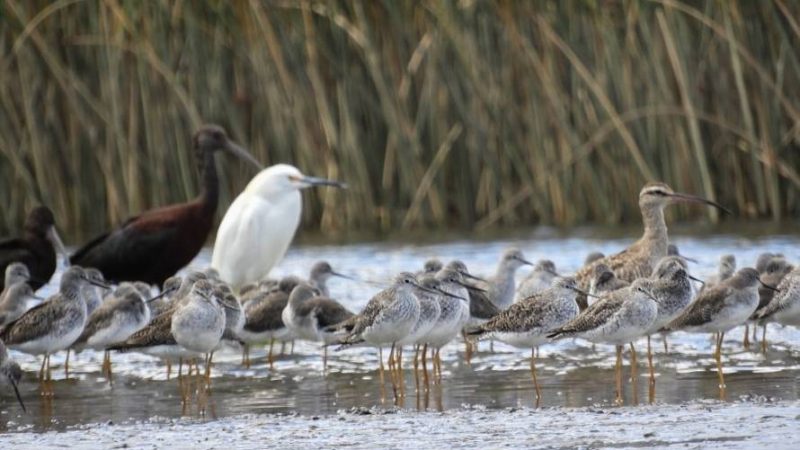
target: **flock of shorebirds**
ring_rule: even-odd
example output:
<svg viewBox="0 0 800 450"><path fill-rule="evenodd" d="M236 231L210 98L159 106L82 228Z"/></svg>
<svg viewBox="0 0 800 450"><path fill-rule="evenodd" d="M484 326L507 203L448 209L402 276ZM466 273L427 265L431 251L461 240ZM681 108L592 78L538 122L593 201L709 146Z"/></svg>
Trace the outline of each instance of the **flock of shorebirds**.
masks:
<svg viewBox="0 0 800 450"><path fill-rule="evenodd" d="M703 203L723 209L719 204L698 197L677 193L663 183L650 183L640 191L639 202L644 222L644 235L632 245L615 255L591 254L575 275L559 275L552 261L529 262L520 251L512 248L503 254L495 275L483 279L469 272L465 262L428 260L420 271L399 273L356 314L329 296L326 281L333 276L346 277L326 262L315 263L308 278L290 276L277 280L267 278L232 288L213 267L166 279L157 296L145 282L123 282L112 288L99 270L72 265L62 274L58 292L47 299L36 298L34 288L42 285L22 262L7 265L0 303L0 380L11 384L23 409L24 404L17 388L22 370L10 357L6 347L43 358L39 376L43 395L52 395L49 356L60 351L104 350L102 372L112 380L111 351L137 351L165 360L169 379L172 364L187 364L190 376L195 367L198 393L209 388L214 353L230 342L244 345L243 364L249 365L250 346L268 345L271 364L273 343L300 339L321 343L325 362L329 345L341 349L361 344L379 349L380 389L385 387L383 348L390 348L387 365L392 385L403 393L402 346L413 346L415 380L429 384L427 358L430 353L433 383L441 382L441 348L461 335L467 344L466 359L478 339L491 338L531 351L530 368L537 400L542 396L535 367L537 347L565 337L616 346L616 403L623 404L622 354L625 346L630 346L632 383L637 382L635 341L646 337L650 401L655 397L655 378L650 336L667 334L676 330L714 334L720 394L724 399L725 389L721 354L724 334L743 323L764 326L761 344L766 352L766 325L771 322L800 326L800 272L780 254L762 254L754 266L737 269L734 255L722 256L718 276L702 281L690 275L686 259L669 242L663 211L667 205L677 202ZM517 270L526 264L535 268L518 286L514 280ZM69 353L63 368L68 377ZM27 304L39 301L37 306L26 310Z"/></svg>

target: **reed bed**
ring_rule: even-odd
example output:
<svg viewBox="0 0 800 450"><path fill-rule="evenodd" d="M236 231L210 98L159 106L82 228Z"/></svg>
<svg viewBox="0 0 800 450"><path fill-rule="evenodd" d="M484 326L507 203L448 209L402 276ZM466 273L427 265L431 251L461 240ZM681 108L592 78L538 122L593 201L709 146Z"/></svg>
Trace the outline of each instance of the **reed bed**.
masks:
<svg viewBox="0 0 800 450"><path fill-rule="evenodd" d="M0 8L0 231L18 231L26 210L38 202L51 206L70 241L82 239L145 208L183 201L198 193L198 177L190 148L192 131L202 122L218 122L266 164L289 162L312 174L346 180L351 188L344 192L324 190L305 196L304 230L331 233L442 228L483 229L540 224L616 223L638 221L637 192L646 180L664 180L678 189L710 197L732 207L739 217L783 219L800 214L800 3L791 1L475 1L238 1L6 0ZM220 157L224 183L221 211L253 174L252 168ZM679 216L714 215L712 210L680 208Z"/></svg>

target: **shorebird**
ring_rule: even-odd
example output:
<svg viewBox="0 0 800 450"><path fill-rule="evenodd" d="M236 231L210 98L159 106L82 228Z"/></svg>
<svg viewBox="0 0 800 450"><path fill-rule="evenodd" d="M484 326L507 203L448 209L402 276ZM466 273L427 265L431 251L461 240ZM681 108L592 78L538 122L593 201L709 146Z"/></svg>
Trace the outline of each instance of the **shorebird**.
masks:
<svg viewBox="0 0 800 450"><path fill-rule="evenodd" d="M558 275L555 265L551 260L544 259L538 261L534 267L533 271L521 282L517 288L515 301L519 301L550 288L554 280Z"/></svg>
<svg viewBox="0 0 800 450"><path fill-rule="evenodd" d="M110 379L112 374L110 353L106 348L112 345L123 342L136 332L145 327L150 322L151 314L147 303L167 294L167 291L162 292L158 297L146 298L140 289L131 283L123 282L94 312L90 314L82 333L72 346L78 351L87 348L98 350L104 350L104 357L101 369L104 375Z"/></svg>
<svg viewBox="0 0 800 450"><path fill-rule="evenodd" d="M685 256L681 254L677 245L669 243L667 249L667 256L676 256L681 258L688 262L696 263L698 262L696 259Z"/></svg>
<svg viewBox="0 0 800 450"><path fill-rule="evenodd" d="M785 276L777 287L778 291L772 301L764 308L757 313L757 319L765 328L769 322L774 322L783 325L800 326L800 268L795 268Z"/></svg>
<svg viewBox="0 0 800 450"><path fill-rule="evenodd" d="M537 405L541 397L541 391L536 375L535 354L537 347L546 343L551 339L546 336L574 319L579 313L576 297L578 290L576 280L571 277L556 277L549 288L528 297L514 304L489 321L466 333L475 336L492 336L517 348L531 349L530 369L536 393Z"/></svg>
<svg viewBox="0 0 800 450"><path fill-rule="evenodd" d="M80 266L72 266L62 274L59 292L42 303L26 312L0 332L0 339L10 348L34 355L44 355L39 381L50 380L49 358L52 353L69 348L81 334L87 318L86 305L80 295L82 287L87 283L100 284L89 278Z"/></svg>
<svg viewBox="0 0 800 450"><path fill-rule="evenodd" d="M352 279L352 278L343 274L334 271L329 263L325 261L320 261L315 264L312 267L309 278L309 282L313 288L317 289L320 295L326 297L330 296L326 283L331 277L338 277L346 279Z"/></svg>
<svg viewBox="0 0 800 450"><path fill-rule="evenodd" d="M261 292L255 297L244 305L246 321L244 326L238 335L245 344L243 359L243 365L250 368L249 345L269 343L269 351L267 357L269 365L273 366L273 349L275 340L284 341L291 340L291 333L282 320L281 315L288 302L289 296L293 289L304 281L294 276L288 276L280 280L278 290L273 292Z"/></svg>
<svg viewBox="0 0 800 450"><path fill-rule="evenodd" d="M715 286L731 277L736 270L736 260L734 255L730 254L720 256L717 274L711 276L706 279L701 291Z"/></svg>
<svg viewBox="0 0 800 450"><path fill-rule="evenodd" d="M11 359L4 343L0 340L0 386L8 384L12 386L17 399L24 412L27 412L18 388L18 384L22 375L22 371L18 363Z"/></svg>
<svg viewBox="0 0 800 450"><path fill-rule="evenodd" d="M644 226L644 232L641 238L623 251L600 259L580 269L575 276L581 289L587 291L595 266L602 263L608 266L618 278L631 283L635 279L650 276L654 267L660 259L667 255L669 242L667 229L664 218L664 208L668 205L678 202L690 202L710 205L725 211L729 211L716 202L692 195L674 192L670 187L663 183L647 183L639 193L639 206L642 214ZM586 298L580 295L578 297L579 306L584 310L588 305Z"/></svg>
<svg viewBox="0 0 800 450"><path fill-rule="evenodd" d="M439 296L440 313L433 328L427 333L424 346L422 363L424 369L426 362L425 355L428 346L433 350L432 359L434 375L437 379L441 380L441 361L440 354L441 348L454 339L470 321L471 313L470 303L472 295L468 288L469 284L465 283L461 272L446 268L438 272L435 277L440 282L439 289L450 295Z"/></svg>
<svg viewBox="0 0 800 450"><path fill-rule="evenodd" d="M721 350L725 332L745 322L754 312L758 304L758 284L764 285L759 278L758 272L752 268L743 268L736 272L734 276L711 288L705 290L674 320L668 325L666 329L705 333L717 333L715 358L717 366L721 399L725 398L725 387L723 370L721 358Z"/></svg>
<svg viewBox="0 0 800 450"><path fill-rule="evenodd" d="M489 278L483 283L478 283L478 287L485 289L488 293L488 297L493 304L500 310L506 309L513 303L516 283L515 282L515 276L517 269L525 265L533 266L533 264L524 258L524 256L520 250L513 248L505 251L498 265L495 275Z"/></svg>
<svg viewBox="0 0 800 450"><path fill-rule="evenodd" d="M631 351L632 379L635 384L636 355L633 341L647 334L657 315L658 306L650 290L650 280L641 278L634 281L629 287L610 292L600 300L594 303L566 325L546 335L550 338L575 336L596 343L616 345L616 362L615 366L616 390L615 403L619 405L623 403L622 392L622 354L624 345L629 343ZM636 387L634 383L633 392L636 399Z"/></svg>
<svg viewBox="0 0 800 450"><path fill-rule="evenodd" d="M12 285L22 282L28 283L30 276L28 268L24 263L15 262L6 266L4 274L4 282L3 287L0 291L0 302L2 302L7 291Z"/></svg>
<svg viewBox="0 0 800 450"><path fill-rule="evenodd" d="M218 203L220 189L215 158L216 153L222 151L233 155L259 168L263 167L246 150L230 140L222 127L212 124L203 126L194 134L193 145L202 175L203 183L201 194L192 201L149 210L129 219L115 229L96 237L74 253L71 258L72 264L88 267L94 267L101 271L106 279L116 282L127 281L142 281L160 286L168 278L192 261L202 248L211 230Z"/></svg>
<svg viewBox="0 0 800 450"><path fill-rule="evenodd" d="M620 279L615 276L614 272L602 263L594 265L594 272L589 285L589 289L588 293L591 294L597 298L601 297L607 293L621 289L630 285L631 284ZM587 300L587 302L590 306L593 302Z"/></svg>
<svg viewBox="0 0 800 450"><path fill-rule="evenodd" d="M370 299L366 306L356 317L351 332L340 341L343 347L364 342L379 349L379 370L381 386L383 386L384 374L382 354L382 346L391 345L391 350L389 356L389 367L393 374L393 385L395 383L393 365L394 350L398 342L408 335L419 318L420 310L420 304L414 293L415 288L423 289L412 273L403 272L395 276L392 286L378 293Z"/></svg>
<svg viewBox="0 0 800 450"><path fill-rule="evenodd" d="M759 274L759 277L766 286L778 286L784 277L794 269L794 266L789 263L782 257L773 257L766 266L764 271ZM761 285L758 290L759 298L759 303L756 310L750 318L751 322L756 321L761 312L773 301L776 294L774 290ZM767 324L763 324L762 328L761 349L762 353L766 354L767 349L766 332ZM754 343L757 327L757 323L753 323L753 337ZM747 338L747 330L745 335Z"/></svg>
<svg viewBox="0 0 800 450"><path fill-rule="evenodd" d="M81 294L87 306L87 314L89 315L99 307L100 307L103 302L103 292L101 292L100 288L93 284L87 283L82 287ZM85 268L86 275L92 280L101 283L105 283L102 273L98 270L93 268Z"/></svg>
<svg viewBox="0 0 800 450"><path fill-rule="evenodd" d="M225 319L225 324L222 337L215 351L219 350L226 346L238 346L242 342L239 336L244 327L246 320L244 309L240 301L231 291L229 287L222 282L218 282L214 287L212 295L223 308Z"/></svg>
<svg viewBox="0 0 800 450"><path fill-rule="evenodd" d="M439 259L435 258L431 258L426 261L423 266L423 270L416 273L415 276L420 276L429 275L434 276L437 272L443 268L443 263Z"/></svg>
<svg viewBox="0 0 800 450"><path fill-rule="evenodd" d="M16 262L23 263L29 271L30 277L29 283L35 292L48 282L56 269L56 252L66 255L66 251L55 227L55 222L53 214L47 207L39 206L30 211L25 222L22 236L18 238L11 238L0 240L0 271L5 272L7 266ZM5 288L5 280L3 280L0 291Z"/></svg>
<svg viewBox="0 0 800 450"><path fill-rule="evenodd" d="M247 283L264 278L283 257L293 238L300 221L302 202L300 190L314 186L329 186L343 188L344 184L340 182L304 175L295 167L284 164L279 164L264 169L251 180L243 192L235 199L226 212L219 227L213 250L211 266L219 271L221 279L236 289Z"/></svg>
<svg viewBox="0 0 800 450"><path fill-rule="evenodd" d="M338 338L335 333L328 331L329 327L339 324L351 318L354 314L338 302L326 296L322 295L309 284L301 283L294 288L289 296L288 302L281 314L282 320L292 335L298 338L314 342L321 342L323 346L323 371L327 370L327 344L338 342Z"/></svg>
<svg viewBox="0 0 800 450"><path fill-rule="evenodd" d="M30 285L23 281L12 284L7 286L2 296L0 296L0 328L16 320L27 311L29 302L33 300L44 300L35 295Z"/></svg>
<svg viewBox="0 0 800 450"><path fill-rule="evenodd" d="M698 280L687 273L686 261L681 256L665 256L657 265L651 278L650 291L657 304L657 314L647 333L647 354L649 377L649 400L651 404L654 400L655 394L655 377L651 344L651 335L662 331L663 327L670 323L682 313L692 300L694 292L691 280ZM664 337L666 349L666 335Z"/></svg>
<svg viewBox="0 0 800 450"><path fill-rule="evenodd" d="M214 351L217 347L225 330L226 321L224 308L213 295L213 286L209 280L199 280L194 284L186 302L179 306L172 315L171 331L177 343L187 350L205 355L204 365L206 384L210 382L211 365Z"/></svg>
<svg viewBox="0 0 800 450"><path fill-rule="evenodd" d="M585 258L583 264L585 266L605 257L605 255L601 252L596 251L589 253Z"/></svg>
<svg viewBox="0 0 800 450"><path fill-rule="evenodd" d="M413 365L415 376L415 386L419 387L419 377L418 373L419 361L419 353L423 345L427 344L434 328L437 324L442 309L440 297L447 296L463 301L467 301L467 297L457 297L442 290L441 282L432 275L425 275L418 279L422 289L416 289L414 293L419 301L420 313L416 322L408 334L398 342L397 366L401 367L402 346L407 345L414 345L414 351ZM423 367L425 384L428 382L427 367Z"/></svg>
<svg viewBox="0 0 800 450"><path fill-rule="evenodd" d="M455 271L461 275L460 279L467 291L469 300L468 302L470 318L467 324L472 325L476 325L485 322L498 314L501 310L492 301L489 297L489 291L477 285L485 286L486 282L484 279L470 274L465 264L459 260L452 260L444 269ZM473 344L462 332L465 344L465 359L469 365L473 351ZM473 280L478 283L466 283L465 279Z"/></svg>

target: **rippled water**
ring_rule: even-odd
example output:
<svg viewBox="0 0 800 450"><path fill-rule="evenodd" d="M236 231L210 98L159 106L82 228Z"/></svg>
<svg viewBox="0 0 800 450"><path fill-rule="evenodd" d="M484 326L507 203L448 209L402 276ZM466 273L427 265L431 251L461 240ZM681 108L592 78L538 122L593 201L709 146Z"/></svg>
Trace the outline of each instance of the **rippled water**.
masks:
<svg viewBox="0 0 800 450"><path fill-rule="evenodd" d="M240 354L235 348L215 355L214 378L207 417L223 417L251 413L299 413L305 415L327 415L354 407L390 406L396 402L387 381L387 396L382 402L375 349L355 348L329 354L327 374L322 372L321 350L317 344L298 342L292 354L281 355L270 370L264 360L265 352L262 348L251 353L255 363L249 370L240 366ZM70 359L70 379L64 381L63 354L52 357L55 395L51 400L41 400L36 379L40 361L30 356L11 352L26 372L20 388L30 413L24 415L9 392L0 395L0 430L61 430L80 424L196 416L196 406L182 407L176 378L167 381L164 367L157 359L134 353L113 355L114 383L110 385L100 374L101 353L86 351ZM574 271L589 251L615 252L630 242L626 239L605 239L546 237L486 242L454 242L438 245L368 244L337 246L303 246L291 250L274 274L305 274L314 261L326 258L336 270L368 280L385 280L400 270L416 270L429 257L464 259L474 273L491 274L501 252L511 245L521 248L529 259L552 258L561 272ZM460 339L443 349L444 383L416 396L408 351L405 358L406 397L400 406L409 409L449 410L467 405L480 405L492 409L534 405L529 368L529 351L514 349L501 343L483 343L469 366L463 359L464 347ZM611 404L614 394L613 380L614 348L567 339L542 348L537 368L544 394L541 407L577 407ZM768 335L770 349L767 356L742 350L743 327L726 335L725 368L729 399L798 400L800 361L794 347L800 340L800 331L771 325ZM656 339L657 403L677 404L692 400L717 398L718 392L710 336L676 333L670 337L669 353L664 354L660 339ZM752 238L726 236L673 238L684 254L700 260L691 270L701 278L714 272L719 254L735 253L740 265L751 264L761 251L779 251L796 261L799 238L787 235ZM354 310L359 310L378 288L339 279L330 280L331 294ZM640 352L639 400L647 400L647 384L643 341L636 344ZM211 256L206 249L191 266L204 267ZM631 385L626 383L626 404L632 401ZM56 276L47 290L55 289ZM526 273L520 269L518 279Z"/></svg>

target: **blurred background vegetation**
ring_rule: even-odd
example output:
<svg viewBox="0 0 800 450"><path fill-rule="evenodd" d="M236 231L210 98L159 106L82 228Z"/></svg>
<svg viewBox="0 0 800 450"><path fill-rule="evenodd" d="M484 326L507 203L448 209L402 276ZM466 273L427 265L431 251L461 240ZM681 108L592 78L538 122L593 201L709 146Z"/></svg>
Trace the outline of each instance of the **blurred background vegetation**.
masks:
<svg viewBox="0 0 800 450"><path fill-rule="evenodd" d="M333 233L356 230L382 233L404 229L487 229L545 224L638 222L637 194L644 181L664 180L678 189L715 199L733 208L740 217L782 219L800 214L800 1L601 1L583 0L561 1L244 1L5 0L0 9L0 228L2 236L20 229L26 210L40 202L50 206L72 244L146 208L189 200L200 190L190 145L193 132L202 122L218 122L265 164L291 162L307 173L348 181L349 191L321 190L305 196L304 229ZM254 173L248 165L220 156L224 187L219 216ZM701 207L677 210L680 216L715 214Z"/></svg>

